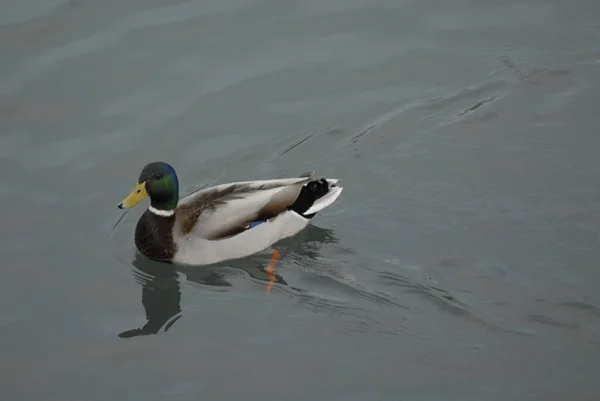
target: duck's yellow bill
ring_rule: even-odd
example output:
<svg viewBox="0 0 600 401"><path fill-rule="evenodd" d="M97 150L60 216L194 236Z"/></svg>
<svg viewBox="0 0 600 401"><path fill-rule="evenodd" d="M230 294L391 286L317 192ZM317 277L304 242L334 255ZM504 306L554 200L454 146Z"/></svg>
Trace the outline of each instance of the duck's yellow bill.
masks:
<svg viewBox="0 0 600 401"><path fill-rule="evenodd" d="M123 201L118 204L118 208L122 209L125 208L131 208L139 203L148 196L146 189L145 182L137 183L131 194L126 197Z"/></svg>

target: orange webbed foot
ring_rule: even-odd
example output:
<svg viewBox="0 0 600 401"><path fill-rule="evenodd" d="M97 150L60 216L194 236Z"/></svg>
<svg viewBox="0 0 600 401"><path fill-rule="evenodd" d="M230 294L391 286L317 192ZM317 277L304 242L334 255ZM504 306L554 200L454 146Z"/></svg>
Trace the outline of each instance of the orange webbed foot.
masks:
<svg viewBox="0 0 600 401"><path fill-rule="evenodd" d="M280 257L280 254L278 250L274 250L270 261L268 265L265 270L267 274L269 281L265 289L267 295L268 295L275 280L275 274L274 272L276 263Z"/></svg>

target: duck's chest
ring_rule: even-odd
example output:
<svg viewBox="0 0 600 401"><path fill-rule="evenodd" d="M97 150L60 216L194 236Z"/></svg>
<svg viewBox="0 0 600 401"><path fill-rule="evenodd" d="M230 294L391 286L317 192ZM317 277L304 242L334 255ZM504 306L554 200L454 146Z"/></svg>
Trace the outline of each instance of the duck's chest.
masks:
<svg viewBox="0 0 600 401"><path fill-rule="evenodd" d="M151 259L172 261L177 251L177 247L173 239L173 229L175 221L175 216L158 216L147 210L137 223L135 234L135 242L136 246L140 252Z"/></svg>

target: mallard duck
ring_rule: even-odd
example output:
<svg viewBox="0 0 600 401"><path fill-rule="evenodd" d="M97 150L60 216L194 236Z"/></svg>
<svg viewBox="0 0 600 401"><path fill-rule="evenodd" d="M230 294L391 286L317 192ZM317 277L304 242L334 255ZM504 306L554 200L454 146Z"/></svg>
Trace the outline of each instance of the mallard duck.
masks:
<svg viewBox="0 0 600 401"><path fill-rule="evenodd" d="M150 196L150 205L137 222L134 239L137 249L148 258L161 261L189 265L204 265L248 256L266 249L279 240L294 235L306 227L312 217L335 201L343 190L336 179L313 179L313 173L306 173L294 178L273 179L233 182L214 186L199 190L179 199L179 184L177 174L172 166L163 162L153 162L144 167L131 194L118 204L118 209L131 208Z"/></svg>

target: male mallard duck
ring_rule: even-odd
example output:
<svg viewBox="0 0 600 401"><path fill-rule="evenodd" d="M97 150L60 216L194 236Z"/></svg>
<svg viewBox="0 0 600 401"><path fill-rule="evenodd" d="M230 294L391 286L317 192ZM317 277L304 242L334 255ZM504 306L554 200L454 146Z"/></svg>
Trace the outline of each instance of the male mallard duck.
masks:
<svg viewBox="0 0 600 401"><path fill-rule="evenodd" d="M179 187L177 175L173 167L164 162L153 162L144 167L131 194L118 204L119 208L131 208L149 196L150 206L138 221L135 232L135 244L139 251L149 259L193 265L203 265L231 259L241 258L264 250L279 240L294 235L307 226L314 214L333 203L342 191L336 179L313 179L313 173L304 174L300 177L227 183L203 189L179 199Z"/></svg>

